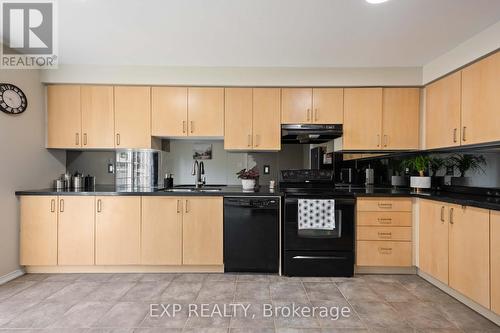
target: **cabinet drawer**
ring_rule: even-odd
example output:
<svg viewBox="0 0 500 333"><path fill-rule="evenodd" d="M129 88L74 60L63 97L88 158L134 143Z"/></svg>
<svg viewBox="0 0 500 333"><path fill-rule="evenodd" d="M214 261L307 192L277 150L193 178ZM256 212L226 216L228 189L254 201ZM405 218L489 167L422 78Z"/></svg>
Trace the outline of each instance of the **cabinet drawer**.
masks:
<svg viewBox="0 0 500 333"><path fill-rule="evenodd" d="M396 266L400 267L412 265L412 242L381 241L357 241L357 266Z"/></svg>
<svg viewBox="0 0 500 333"><path fill-rule="evenodd" d="M412 214L407 212L358 212L357 215L357 222L356 222L358 226L412 226Z"/></svg>
<svg viewBox="0 0 500 333"><path fill-rule="evenodd" d="M382 212L386 211L405 212L412 212L412 204L411 199L405 198L400 198L396 199L392 198L388 199L384 198L361 198L357 200L357 211L363 211Z"/></svg>
<svg viewBox="0 0 500 333"><path fill-rule="evenodd" d="M364 226L359 226L357 229L357 240L378 241L384 240L401 241L412 241L412 227L386 227Z"/></svg>

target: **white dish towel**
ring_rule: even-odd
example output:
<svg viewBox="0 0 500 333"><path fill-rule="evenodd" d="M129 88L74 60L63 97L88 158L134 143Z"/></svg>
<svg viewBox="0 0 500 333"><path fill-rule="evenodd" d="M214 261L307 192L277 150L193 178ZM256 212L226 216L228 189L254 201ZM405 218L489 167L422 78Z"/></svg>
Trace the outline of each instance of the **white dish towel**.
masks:
<svg viewBox="0 0 500 333"><path fill-rule="evenodd" d="M331 199L298 199L298 230L305 229L330 230L335 229L335 200Z"/></svg>

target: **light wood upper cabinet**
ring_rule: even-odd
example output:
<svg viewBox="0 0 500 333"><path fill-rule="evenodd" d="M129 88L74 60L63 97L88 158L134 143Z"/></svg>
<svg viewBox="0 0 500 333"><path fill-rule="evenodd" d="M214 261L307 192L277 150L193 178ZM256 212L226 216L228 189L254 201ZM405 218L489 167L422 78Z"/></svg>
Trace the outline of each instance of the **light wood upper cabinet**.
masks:
<svg viewBox="0 0 500 333"><path fill-rule="evenodd" d="M160 197L152 196L150 197L142 197L142 235L141 258L141 264L146 265L182 265L182 228L183 202L182 198L174 197Z"/></svg>
<svg viewBox="0 0 500 333"><path fill-rule="evenodd" d="M94 265L94 244L95 212L95 197L91 196L62 196L58 198L58 235L57 239L58 259L58 265Z"/></svg>
<svg viewBox="0 0 500 333"><path fill-rule="evenodd" d="M20 264L33 266L40 265L57 265L57 196L22 196L20 199Z"/></svg>
<svg viewBox="0 0 500 333"><path fill-rule="evenodd" d="M491 211L490 222L490 243L491 265L491 309L494 312L500 315L500 211Z"/></svg>
<svg viewBox="0 0 500 333"><path fill-rule="evenodd" d="M462 70L462 91L461 108L462 118L461 139L462 145L491 142L500 140L500 51L467 67Z"/></svg>
<svg viewBox="0 0 500 333"><path fill-rule="evenodd" d="M280 88L253 88L253 148L256 150L281 150L281 135L280 112L281 99L280 98Z"/></svg>
<svg viewBox="0 0 500 333"><path fill-rule="evenodd" d="M382 88L346 88L344 91L344 115L343 138L343 148L347 150L377 150L381 149L382 106Z"/></svg>
<svg viewBox="0 0 500 333"><path fill-rule="evenodd" d="M281 123L286 124L291 124L312 123L312 88L283 88L281 90L282 96Z"/></svg>
<svg viewBox="0 0 500 333"><path fill-rule="evenodd" d="M448 252L448 230L449 222L448 218L449 210L446 204L427 200L420 200L419 205L419 269L435 278L443 283L448 284Z"/></svg>
<svg viewBox="0 0 500 333"><path fill-rule="evenodd" d="M188 87L152 87L152 135L161 137L172 136L187 136L188 106Z"/></svg>
<svg viewBox="0 0 500 333"><path fill-rule="evenodd" d="M419 112L420 90L417 88L384 88L383 91L382 144L382 148L392 150L415 149L419 149Z"/></svg>
<svg viewBox="0 0 500 333"><path fill-rule="evenodd" d="M312 114L311 116L314 123L323 124L343 124L343 95L344 93L342 88L313 88L313 99Z"/></svg>
<svg viewBox="0 0 500 333"><path fill-rule="evenodd" d="M114 91L115 117L115 142L116 148L151 148L151 108L150 87L132 86L115 86Z"/></svg>
<svg viewBox="0 0 500 333"><path fill-rule="evenodd" d="M449 205L449 285L453 288L486 308L490 308L490 266L489 211L484 209L454 205Z"/></svg>
<svg viewBox="0 0 500 333"><path fill-rule="evenodd" d="M47 148L80 148L82 145L82 138L81 131L82 127L81 118L80 85L49 85L47 88L47 116L48 120L47 137Z"/></svg>
<svg viewBox="0 0 500 333"><path fill-rule="evenodd" d="M457 146L460 145L461 137L460 124L461 126L461 115L460 111L461 97L461 72L456 72L437 81L431 84L426 87L426 109L425 144L427 149Z"/></svg>
<svg viewBox="0 0 500 333"><path fill-rule="evenodd" d="M224 88L204 88L190 87L188 90L188 136L213 136L220 137L224 136Z"/></svg>
<svg viewBox="0 0 500 333"><path fill-rule="evenodd" d="M96 197L95 258L96 265L132 265L140 263L141 253L141 197L129 196L102 196Z"/></svg>
<svg viewBox="0 0 500 333"><path fill-rule="evenodd" d="M87 86L81 86L81 108L82 130L82 148L115 148L114 135L114 100L113 96L114 92L112 86Z"/></svg>
<svg viewBox="0 0 500 333"><path fill-rule="evenodd" d="M183 265L223 265L223 199L220 197L184 197L183 232Z"/></svg>
<svg viewBox="0 0 500 333"><path fill-rule="evenodd" d="M253 145L253 88L225 88L225 119L224 142L224 149L252 149Z"/></svg>

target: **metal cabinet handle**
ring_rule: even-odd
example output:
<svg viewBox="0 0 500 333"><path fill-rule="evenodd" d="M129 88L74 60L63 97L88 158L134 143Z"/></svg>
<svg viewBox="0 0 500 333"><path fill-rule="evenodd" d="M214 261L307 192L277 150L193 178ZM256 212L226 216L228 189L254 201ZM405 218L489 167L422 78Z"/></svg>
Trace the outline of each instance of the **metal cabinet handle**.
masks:
<svg viewBox="0 0 500 333"><path fill-rule="evenodd" d="M182 121L182 133L186 133L186 121Z"/></svg>
<svg viewBox="0 0 500 333"><path fill-rule="evenodd" d="M462 133L462 140L465 141L466 141L466 126L463 126Z"/></svg>
<svg viewBox="0 0 500 333"><path fill-rule="evenodd" d="M456 143L457 141L457 128L454 128L453 131L453 142Z"/></svg>
<svg viewBox="0 0 500 333"><path fill-rule="evenodd" d="M87 133L84 133L83 136L83 144L86 145L87 145Z"/></svg>
<svg viewBox="0 0 500 333"><path fill-rule="evenodd" d="M79 134L80 133L76 133L75 136L75 143L77 146L80 145Z"/></svg>
<svg viewBox="0 0 500 333"><path fill-rule="evenodd" d="M182 210L181 205L181 200L177 200L177 213L181 213L181 208Z"/></svg>
<svg viewBox="0 0 500 333"><path fill-rule="evenodd" d="M250 134L249 133L247 138L248 140L248 147L251 147L252 145L252 135Z"/></svg>
<svg viewBox="0 0 500 333"><path fill-rule="evenodd" d="M100 199L98 199L97 204L97 212L99 212L99 214L102 210L102 200Z"/></svg>
<svg viewBox="0 0 500 333"><path fill-rule="evenodd" d="M120 134L118 132L116 135L116 144L119 145L120 145L120 140L121 142L120 138Z"/></svg>
<svg viewBox="0 0 500 333"><path fill-rule="evenodd" d="M379 247L378 250L380 254L392 254L392 248L386 247Z"/></svg>
<svg viewBox="0 0 500 333"><path fill-rule="evenodd" d="M392 218L378 218L378 222L381 224L392 224Z"/></svg>
<svg viewBox="0 0 500 333"><path fill-rule="evenodd" d="M189 212L188 207L188 201L186 198L185 203L185 213L188 213Z"/></svg>
<svg viewBox="0 0 500 333"><path fill-rule="evenodd" d="M387 209L391 209L392 207L392 203L378 203L378 207L380 208Z"/></svg>
<svg viewBox="0 0 500 333"><path fill-rule="evenodd" d="M190 133L194 133L194 121L190 121Z"/></svg>
<svg viewBox="0 0 500 333"><path fill-rule="evenodd" d="M384 137L384 147L387 147L388 145L388 135L385 134Z"/></svg>
<svg viewBox="0 0 500 333"><path fill-rule="evenodd" d="M60 212L64 212L64 199L60 199L59 206L59 210Z"/></svg>
<svg viewBox="0 0 500 333"><path fill-rule="evenodd" d="M55 212L55 199L51 199L51 212Z"/></svg>
<svg viewBox="0 0 500 333"><path fill-rule="evenodd" d="M317 107L314 111L314 120L317 121L318 119L318 111Z"/></svg>
<svg viewBox="0 0 500 333"><path fill-rule="evenodd" d="M454 219L453 215L454 211L454 208L450 208L450 213L449 220L450 224L454 224Z"/></svg>
<svg viewBox="0 0 500 333"><path fill-rule="evenodd" d="M380 134L377 134L377 147L380 147L381 142L381 138Z"/></svg>
<svg viewBox="0 0 500 333"><path fill-rule="evenodd" d="M255 139L255 146L258 147L260 142L260 135L258 134L256 134Z"/></svg>
<svg viewBox="0 0 500 333"><path fill-rule="evenodd" d="M441 214L440 218L443 223L444 221L444 212L445 208L443 205L441 208Z"/></svg>
<svg viewBox="0 0 500 333"><path fill-rule="evenodd" d="M379 239L380 238L388 239L392 238L392 232L378 232Z"/></svg>
<svg viewBox="0 0 500 333"><path fill-rule="evenodd" d="M307 121L310 121L310 111L309 107L306 111L307 115Z"/></svg>

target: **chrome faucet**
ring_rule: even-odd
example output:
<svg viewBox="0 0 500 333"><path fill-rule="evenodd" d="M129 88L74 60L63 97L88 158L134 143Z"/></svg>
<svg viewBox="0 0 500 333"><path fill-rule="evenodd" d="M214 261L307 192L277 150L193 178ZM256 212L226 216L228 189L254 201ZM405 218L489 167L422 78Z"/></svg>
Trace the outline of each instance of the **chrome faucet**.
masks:
<svg viewBox="0 0 500 333"><path fill-rule="evenodd" d="M195 188L201 188L205 183L205 177L204 164L201 160L199 163L197 159L193 164L191 175L196 176L195 181Z"/></svg>

